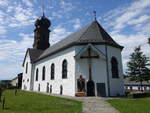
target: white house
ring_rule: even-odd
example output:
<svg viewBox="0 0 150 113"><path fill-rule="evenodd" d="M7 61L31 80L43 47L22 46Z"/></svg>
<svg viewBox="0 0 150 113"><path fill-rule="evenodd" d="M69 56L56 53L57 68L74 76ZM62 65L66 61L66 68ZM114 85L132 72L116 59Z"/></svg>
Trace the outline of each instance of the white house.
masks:
<svg viewBox="0 0 150 113"><path fill-rule="evenodd" d="M44 15L36 20L35 24L34 37L34 41L33 48L28 48L24 59L23 66L23 73L22 90L28 90L44 92L56 94L60 94L72 96L115 96L124 95L123 75L122 64L121 52L123 47L116 43L111 37L101 26L96 20L81 29L55 44L50 47L49 40L49 35L50 31L48 28L50 27L51 23Z"/></svg>

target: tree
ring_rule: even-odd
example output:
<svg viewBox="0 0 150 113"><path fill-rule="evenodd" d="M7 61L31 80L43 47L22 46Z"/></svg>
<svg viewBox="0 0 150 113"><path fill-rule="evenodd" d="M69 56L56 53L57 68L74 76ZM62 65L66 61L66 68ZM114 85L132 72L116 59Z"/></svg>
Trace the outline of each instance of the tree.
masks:
<svg viewBox="0 0 150 113"><path fill-rule="evenodd" d="M148 38L148 43L150 46L150 38Z"/></svg>
<svg viewBox="0 0 150 113"><path fill-rule="evenodd" d="M0 102L2 102L2 98L3 90L0 86Z"/></svg>
<svg viewBox="0 0 150 113"><path fill-rule="evenodd" d="M129 80L133 81L140 82L141 88L140 88L142 91L142 82L145 81L149 81L150 79L150 70L148 68L148 64L149 66L148 61L149 63L149 58L145 56L141 50L141 47L139 46L137 47L136 47L134 51L130 56L130 60L127 64L128 67L127 72L130 76L132 78Z"/></svg>

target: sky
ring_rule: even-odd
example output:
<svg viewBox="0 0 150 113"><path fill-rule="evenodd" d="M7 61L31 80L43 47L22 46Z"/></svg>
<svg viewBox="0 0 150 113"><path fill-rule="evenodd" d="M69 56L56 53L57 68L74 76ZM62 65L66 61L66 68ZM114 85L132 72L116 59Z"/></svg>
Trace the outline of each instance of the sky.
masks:
<svg viewBox="0 0 150 113"><path fill-rule="evenodd" d="M33 36L34 38L33 32L35 28L34 23L37 18L42 15L42 8L44 5L44 10L46 17L50 19L52 24L50 28L51 32L50 37L50 41L51 45L54 44L64 38L71 33L76 31L86 25L90 23L94 20L93 11L94 9L97 13L97 19L103 27L112 37L115 41L124 47L122 53L123 69L125 73L127 68L127 63L129 60L129 55L133 52L134 48L140 45L144 53L150 58L150 47L147 43L147 38L150 37L150 0L0 0L0 80L11 79L15 77L18 73L22 72L22 64L27 48L31 48L33 43Z"/></svg>

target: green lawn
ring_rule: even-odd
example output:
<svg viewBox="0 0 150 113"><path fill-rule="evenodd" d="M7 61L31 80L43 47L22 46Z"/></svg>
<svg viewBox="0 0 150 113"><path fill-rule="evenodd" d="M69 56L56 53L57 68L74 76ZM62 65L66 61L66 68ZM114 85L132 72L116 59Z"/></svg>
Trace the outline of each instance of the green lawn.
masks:
<svg viewBox="0 0 150 113"><path fill-rule="evenodd" d="M0 113L82 113L82 103L80 102L67 99L60 98L46 95L40 94L29 92L22 91L18 91L17 96L14 95L14 90L8 90L6 91L5 91L3 95L4 95L6 99L6 103L5 108L6 109L2 110L2 105L0 102Z"/></svg>
<svg viewBox="0 0 150 113"><path fill-rule="evenodd" d="M150 98L143 98L139 99L113 99L107 100L111 105L120 111L120 113L150 113Z"/></svg>

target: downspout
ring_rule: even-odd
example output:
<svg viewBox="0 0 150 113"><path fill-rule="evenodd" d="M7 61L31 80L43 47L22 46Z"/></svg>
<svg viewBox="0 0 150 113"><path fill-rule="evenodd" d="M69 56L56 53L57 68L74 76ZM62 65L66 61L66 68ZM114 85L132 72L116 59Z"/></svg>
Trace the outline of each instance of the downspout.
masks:
<svg viewBox="0 0 150 113"><path fill-rule="evenodd" d="M108 52L107 48L107 45L105 45L105 49L106 57L106 66L107 76L107 80L108 92L108 98L110 95L110 83L109 74L108 61L108 55L107 50Z"/></svg>

